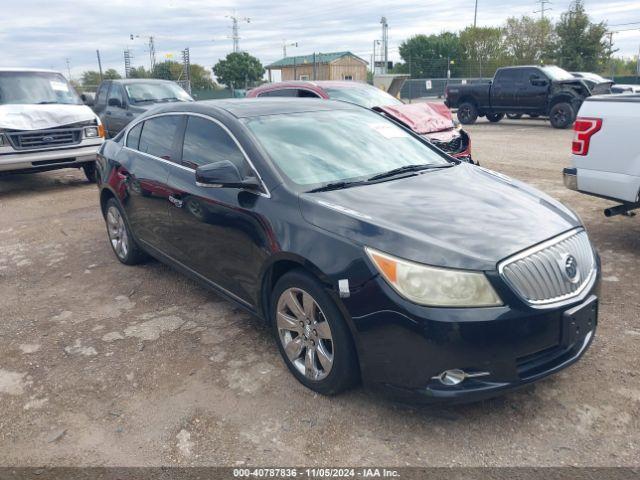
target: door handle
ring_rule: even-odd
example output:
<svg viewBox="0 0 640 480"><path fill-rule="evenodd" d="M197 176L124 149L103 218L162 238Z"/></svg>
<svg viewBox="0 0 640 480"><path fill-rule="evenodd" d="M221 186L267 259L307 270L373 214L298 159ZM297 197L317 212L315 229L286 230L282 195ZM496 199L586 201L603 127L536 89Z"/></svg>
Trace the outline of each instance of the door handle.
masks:
<svg viewBox="0 0 640 480"><path fill-rule="evenodd" d="M107 114L105 115L112 115L112 112L107 110L105 113Z"/></svg>

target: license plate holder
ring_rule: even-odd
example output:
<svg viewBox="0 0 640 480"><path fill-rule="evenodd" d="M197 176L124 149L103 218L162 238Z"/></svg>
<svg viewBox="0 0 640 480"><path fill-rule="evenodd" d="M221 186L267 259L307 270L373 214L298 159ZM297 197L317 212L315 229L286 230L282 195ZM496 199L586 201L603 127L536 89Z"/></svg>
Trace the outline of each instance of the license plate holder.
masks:
<svg viewBox="0 0 640 480"><path fill-rule="evenodd" d="M564 312L562 322L562 345L569 346L574 344L579 340L583 338L587 333L595 329L597 323L598 305L598 298L592 295L588 300L583 303Z"/></svg>

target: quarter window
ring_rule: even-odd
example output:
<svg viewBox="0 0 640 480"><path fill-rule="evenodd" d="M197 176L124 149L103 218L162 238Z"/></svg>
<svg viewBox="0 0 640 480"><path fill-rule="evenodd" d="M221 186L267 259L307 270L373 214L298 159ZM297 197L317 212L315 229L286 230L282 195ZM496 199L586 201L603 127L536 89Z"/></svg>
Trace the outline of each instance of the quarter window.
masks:
<svg viewBox="0 0 640 480"><path fill-rule="evenodd" d="M192 168L224 160L232 162L243 176L250 175L250 168L239 148L230 136L217 124L209 120L195 116L188 116L183 145L182 160L183 164Z"/></svg>
<svg viewBox="0 0 640 480"><path fill-rule="evenodd" d="M178 115L166 115L154 118L145 121L139 141L139 151L167 160L175 160L173 147L182 117Z"/></svg>
<svg viewBox="0 0 640 480"><path fill-rule="evenodd" d="M127 137L126 146L133 149L138 149L142 128L143 123L141 122L130 130Z"/></svg>

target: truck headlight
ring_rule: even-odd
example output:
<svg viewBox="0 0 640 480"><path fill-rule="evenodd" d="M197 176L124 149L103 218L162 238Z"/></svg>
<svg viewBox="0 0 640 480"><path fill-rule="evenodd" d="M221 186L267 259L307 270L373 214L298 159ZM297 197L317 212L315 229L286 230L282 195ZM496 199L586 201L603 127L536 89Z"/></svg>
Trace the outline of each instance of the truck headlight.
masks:
<svg viewBox="0 0 640 480"><path fill-rule="evenodd" d="M365 251L383 277L400 295L412 302L422 305L436 307L484 307L499 306L503 304L500 298L482 272L460 270L428 266L402 259L365 247Z"/></svg>
<svg viewBox="0 0 640 480"><path fill-rule="evenodd" d="M99 126L90 126L84 128L84 134L85 138L96 138L100 136L99 130Z"/></svg>

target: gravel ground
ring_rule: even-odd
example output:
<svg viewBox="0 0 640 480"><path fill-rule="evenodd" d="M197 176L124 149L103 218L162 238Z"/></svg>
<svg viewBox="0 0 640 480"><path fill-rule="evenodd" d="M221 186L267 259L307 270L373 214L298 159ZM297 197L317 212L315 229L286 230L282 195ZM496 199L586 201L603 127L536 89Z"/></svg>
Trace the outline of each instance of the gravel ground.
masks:
<svg viewBox="0 0 640 480"><path fill-rule="evenodd" d="M552 130L545 121L504 121L496 125L482 122L470 127L475 155L484 166L531 183L573 207L582 216L603 259L603 277L600 325L594 344L581 361L561 373L515 393L486 402L454 407L414 407L394 404L358 388L333 399L318 396L298 384L288 372L265 325L156 261L137 267L124 267L112 255L99 211L96 187L86 183L81 172L72 170L0 178L0 465L91 465L120 466L197 465L249 465L526 466L640 466L640 377L638 371L640 322L637 280L640 270L640 223L634 218L603 218L602 209L610 203L565 190L560 169L568 164L572 132Z"/></svg>

